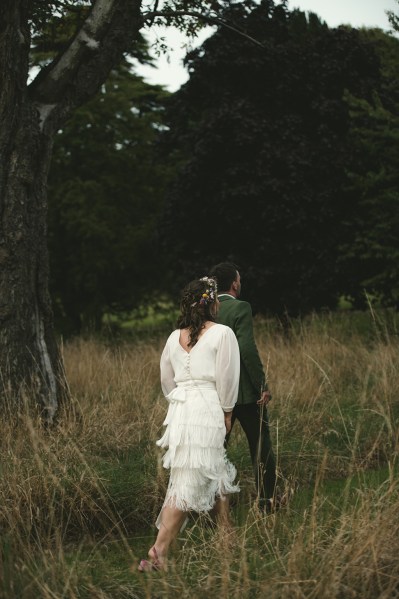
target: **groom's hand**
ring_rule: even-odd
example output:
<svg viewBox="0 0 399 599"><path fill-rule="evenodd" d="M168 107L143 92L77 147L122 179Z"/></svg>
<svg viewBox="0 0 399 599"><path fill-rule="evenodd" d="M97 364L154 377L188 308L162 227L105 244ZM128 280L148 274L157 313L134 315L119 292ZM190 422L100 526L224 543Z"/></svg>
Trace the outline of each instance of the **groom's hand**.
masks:
<svg viewBox="0 0 399 599"><path fill-rule="evenodd" d="M232 411L230 412L225 412L224 414L224 418L226 430L226 434L227 434L231 431L232 417Z"/></svg>
<svg viewBox="0 0 399 599"><path fill-rule="evenodd" d="M257 404L261 406L267 406L268 404L271 400L271 393L268 391L264 391L261 393L261 397L257 402Z"/></svg>

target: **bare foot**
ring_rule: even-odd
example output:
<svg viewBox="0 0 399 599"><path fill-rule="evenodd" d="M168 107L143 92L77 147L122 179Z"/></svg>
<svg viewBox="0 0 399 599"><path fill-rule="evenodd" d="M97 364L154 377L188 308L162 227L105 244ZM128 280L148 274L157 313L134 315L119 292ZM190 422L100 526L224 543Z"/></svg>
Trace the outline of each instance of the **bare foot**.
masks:
<svg viewBox="0 0 399 599"><path fill-rule="evenodd" d="M165 561L161 552L162 551L156 549L155 545L150 548L150 549L148 553L152 563L159 569L163 569L165 565Z"/></svg>
<svg viewBox="0 0 399 599"><path fill-rule="evenodd" d="M150 560L144 560L146 559L141 560L138 569L141 572L148 572L159 571L164 569L165 565L159 553L153 545L148 552L148 556L150 557Z"/></svg>

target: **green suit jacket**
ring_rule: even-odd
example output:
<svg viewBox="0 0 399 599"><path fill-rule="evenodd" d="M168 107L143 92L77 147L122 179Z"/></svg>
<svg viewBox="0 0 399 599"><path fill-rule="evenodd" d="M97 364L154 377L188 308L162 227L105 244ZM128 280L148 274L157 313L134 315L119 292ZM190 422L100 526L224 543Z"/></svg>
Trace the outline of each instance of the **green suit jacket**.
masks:
<svg viewBox="0 0 399 599"><path fill-rule="evenodd" d="M252 403L260 399L262 390L266 389L265 376L263 368L256 345L253 332L253 325L251 305L247 302L239 300L229 295L223 295L219 296L220 303L218 317L218 322L230 327L235 333L238 343L240 351L240 378L237 405Z"/></svg>

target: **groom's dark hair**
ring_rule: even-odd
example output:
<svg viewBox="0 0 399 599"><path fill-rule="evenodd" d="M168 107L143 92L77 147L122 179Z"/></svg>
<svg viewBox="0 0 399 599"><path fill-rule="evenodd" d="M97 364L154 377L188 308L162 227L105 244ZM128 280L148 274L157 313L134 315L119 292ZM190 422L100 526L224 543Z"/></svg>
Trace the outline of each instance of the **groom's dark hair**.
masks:
<svg viewBox="0 0 399 599"><path fill-rule="evenodd" d="M228 262L222 262L212 267L209 273L211 277L215 278L217 280L218 288L219 293L227 291L231 288L232 283L236 280L237 276L238 269L236 265L232 263Z"/></svg>

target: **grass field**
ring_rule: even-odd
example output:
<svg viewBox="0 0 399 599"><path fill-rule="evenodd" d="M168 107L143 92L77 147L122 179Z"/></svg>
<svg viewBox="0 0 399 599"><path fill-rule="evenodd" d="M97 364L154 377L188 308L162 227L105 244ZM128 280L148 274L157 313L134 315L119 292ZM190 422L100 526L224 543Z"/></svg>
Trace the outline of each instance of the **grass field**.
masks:
<svg viewBox="0 0 399 599"><path fill-rule="evenodd" d="M399 421L399 347L395 317L381 318L372 312L361 315L346 313L310 317L304 321L294 321L289 332L283 332L277 321L256 320L256 336L273 395L269 416L278 465L280 490L291 495L287 506L276 515L264 517L257 511L247 445L237 425L228 455L237 466L242 490L232 509L234 533L228 537L206 518L193 518L176 545L167 572L140 576L133 567L145 553L155 533L152 525L161 504L167 480L155 445L167 407L159 386L159 357L166 335L117 344L77 338L63 348L73 403L52 430L44 430L32 411L26 406L2 418L0 498L0 597L28 599L205 597L276 598L399 598L399 483L398 479Z"/></svg>

